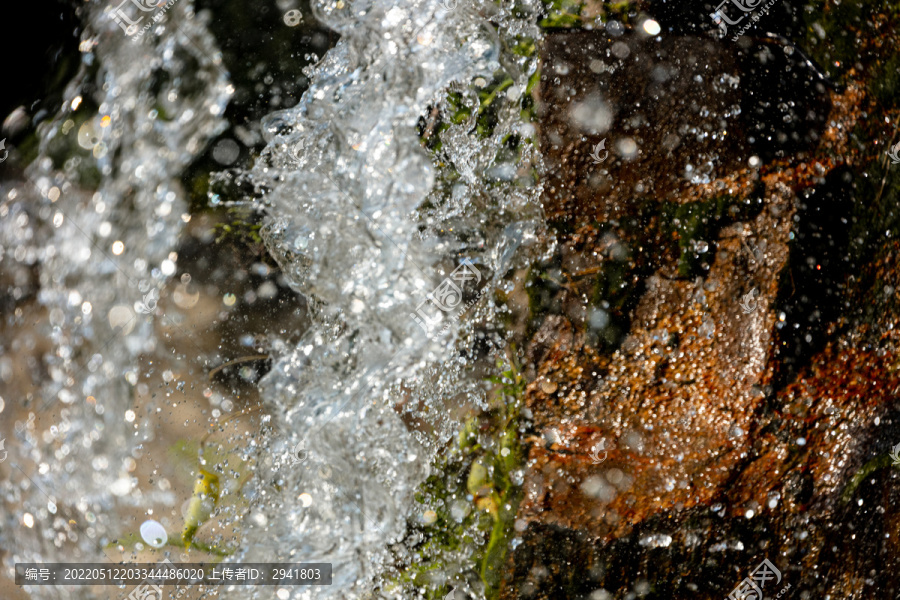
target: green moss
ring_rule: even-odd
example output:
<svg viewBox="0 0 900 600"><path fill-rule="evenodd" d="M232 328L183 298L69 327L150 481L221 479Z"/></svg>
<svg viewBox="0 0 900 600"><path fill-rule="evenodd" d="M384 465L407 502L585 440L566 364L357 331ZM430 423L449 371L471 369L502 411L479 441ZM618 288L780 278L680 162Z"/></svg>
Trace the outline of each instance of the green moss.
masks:
<svg viewBox="0 0 900 600"><path fill-rule="evenodd" d="M210 171L198 171L185 181L188 192L188 198L191 214L198 214L203 212L209 210L210 175Z"/></svg>
<svg viewBox="0 0 900 600"><path fill-rule="evenodd" d="M216 240L217 244L227 240L235 240L243 244L262 244L263 241L260 235L261 223L253 223L245 220L237 219L229 223L219 223L215 225L215 230L217 234Z"/></svg>
<svg viewBox="0 0 900 600"><path fill-rule="evenodd" d="M870 34L872 23L881 20L877 15L884 15L895 21L900 14L900 3L885 3L878 0L854 0L838 2L831 0L812 0L803 12L807 27L804 48L817 63L834 79L838 79L849 69L862 63L862 72L870 71L874 75L868 79L870 91L883 98L887 106L896 106L898 77L897 70L897 53L883 52L861 54L858 38ZM885 49L895 47L887 43ZM885 61L885 56L891 56Z"/></svg>
<svg viewBox="0 0 900 600"><path fill-rule="evenodd" d="M895 110L900 106L900 71L900 53L894 53L887 61L876 66L875 73L871 78L869 88L871 93L878 103L884 111Z"/></svg>
<svg viewBox="0 0 900 600"><path fill-rule="evenodd" d="M890 454L885 454L872 459L857 471L842 493L841 500L844 504L848 503L852 498L861 484L868 476L881 469L890 467L894 463Z"/></svg>
<svg viewBox="0 0 900 600"><path fill-rule="evenodd" d="M218 541L210 543L197 539L198 532L221 512L234 512L248 509L249 503L243 495L243 487L253 474L253 465L241 459L234 444L212 444L204 441L181 440L169 446L166 453L169 463L174 467L177 478L185 482L192 481L192 493L186 509L181 533L169 532L168 540L164 547L182 550L195 550L215 556L214 563L234 554L238 547L229 548ZM129 533L114 541L110 546L120 545L133 547L142 541L139 534ZM238 485L228 485L225 480L239 481Z"/></svg>
<svg viewBox="0 0 900 600"><path fill-rule="evenodd" d="M498 123L497 113L499 105L495 102L500 94L514 84L514 80L503 72L497 74L486 86L478 91L479 104L476 115L476 131L482 140L491 136ZM454 124L462 124L472 117L475 108L466 104L463 94L457 92L453 92L448 95L448 100L452 113L449 120ZM438 124L438 131L443 131L443 129Z"/></svg>
<svg viewBox="0 0 900 600"><path fill-rule="evenodd" d="M418 537L421 541L412 549L413 557L381 585L388 591L414 586L424 590L426 598L443 598L455 585L437 578L475 572L483 584L485 597L489 600L498 598L503 572L514 531L513 523L522 494L521 486L515 483L515 473L524 467L524 452L519 442L521 422L519 411L526 383L512 351L508 367L498 361L499 376L489 378L497 387L491 409L487 413L468 419L450 455L433 465L434 474L423 483L415 498L424 510L433 510L436 518L430 525L410 524L411 538ZM450 507L455 503L468 502L470 511L460 520L453 517Z"/></svg>
<svg viewBox="0 0 900 600"><path fill-rule="evenodd" d="M579 28L590 24L594 19L584 18L583 13L586 2L579 0L543 0L546 12L546 16L539 22L539 26L545 30ZM635 3L631 0L623 0L625 1L596 3L601 9L598 20L605 22L612 19L628 24L634 13Z"/></svg>
<svg viewBox="0 0 900 600"><path fill-rule="evenodd" d="M737 220L744 220L750 216L749 206L738 202L733 196L723 195L704 202L695 202L682 204L668 203L663 206L660 216L661 229L667 235L676 237L679 246L678 275L682 277L690 277L701 273L700 262L711 259L715 252L714 241L715 234L722 226ZM695 252L695 244L698 240L709 244L706 252L701 253Z"/></svg>
<svg viewBox="0 0 900 600"><path fill-rule="evenodd" d="M553 29L577 27L582 25L584 20L581 16L585 3L578 0L544 0L547 16L539 22L540 27L544 29Z"/></svg>
<svg viewBox="0 0 900 600"><path fill-rule="evenodd" d="M534 56L536 49L535 41L531 38L520 36L515 37L516 43L509 49L516 55L528 58Z"/></svg>

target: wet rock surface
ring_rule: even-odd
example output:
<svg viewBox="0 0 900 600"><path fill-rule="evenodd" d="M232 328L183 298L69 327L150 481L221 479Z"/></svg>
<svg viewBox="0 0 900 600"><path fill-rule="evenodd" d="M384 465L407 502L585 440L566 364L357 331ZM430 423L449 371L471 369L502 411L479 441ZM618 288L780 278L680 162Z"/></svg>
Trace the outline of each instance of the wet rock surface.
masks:
<svg viewBox="0 0 900 600"><path fill-rule="evenodd" d="M101 4L83 3L40 32L54 48L53 85L16 86L2 111L10 157L2 166L0 277L0 437L7 437L0 482L0 597L121 598L131 590L22 588L10 581L13 561L59 559L309 559L336 560L332 587L291 589L289 596L444 598L723 598L766 559L780 572L764 588L766 598L889 598L897 596L897 473L888 454L900 439L896 421L900 176L885 152L897 142L900 88L896 9L868 0L776 5L734 44L716 35L709 3L619 3L518 0L514 3L300 2L180 2L132 45ZM479 287L464 288L450 337L406 343L430 290L467 257L477 266ZM169 549L147 548L142 524L149 516L167 528ZM221 588L220 598L271 597L274 588ZM197 474L201 467L222 477L220 492ZM218 497L218 509L204 516L204 489ZM549 260L532 264L539 247L553 246ZM194 587L167 596L210 597Z"/></svg>
<svg viewBox="0 0 900 600"><path fill-rule="evenodd" d="M846 74L844 88L823 79L814 64L798 69L792 48L766 63L758 57L772 55L773 39L745 39L739 46L685 37L656 42L636 33L619 37L597 32L566 32L549 35L543 50L541 143L549 168L545 207L557 230L557 256L534 271L530 282L532 333L527 355L535 377L525 396L534 424L519 520L521 540L511 555L502 595L506 598L720 598L727 595L767 557L780 571L779 582L768 581L764 595L803 598L894 597L900 589L897 577L897 470L873 467L863 478L853 476L897 443L896 300L897 257L895 203L884 188L897 181L887 169L882 143L862 120L886 110L861 67ZM604 137L610 160L591 159L592 148ZM770 99L792 86L794 98L780 107ZM878 65L884 56L868 45L858 53ZM879 236L865 231L877 223Z"/></svg>

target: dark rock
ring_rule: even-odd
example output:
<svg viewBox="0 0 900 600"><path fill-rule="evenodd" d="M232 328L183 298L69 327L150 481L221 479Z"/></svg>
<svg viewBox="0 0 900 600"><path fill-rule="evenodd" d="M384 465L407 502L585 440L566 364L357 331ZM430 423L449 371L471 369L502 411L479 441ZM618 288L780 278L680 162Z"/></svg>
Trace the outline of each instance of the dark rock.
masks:
<svg viewBox="0 0 900 600"><path fill-rule="evenodd" d="M545 204L557 228L558 252L532 279L533 341L525 354L536 377L526 392L536 434L528 439L529 459L518 518L523 523L501 594L505 598L724 598L767 558L781 573L764 587L765 597L893 598L900 592L896 470L871 467L899 441L900 339L894 326L900 313L897 195L886 182L896 182L876 141L854 142L865 115L879 111L861 73L844 88L830 88L810 67L800 71L790 51L753 66L780 42L774 38L732 48L701 37L674 37L658 42L632 34L611 39L593 31L551 35L543 50L541 143L548 169ZM595 165L590 151L605 136L610 157ZM588 118L571 119L581 105L596 103ZM693 181L682 166L709 164ZM615 65L612 74L591 69L592 60ZM633 156L618 150L627 138L638 147ZM611 61L616 43L626 46L625 59ZM659 66L671 75L662 82L653 78ZM739 85L716 87L735 76Z"/></svg>

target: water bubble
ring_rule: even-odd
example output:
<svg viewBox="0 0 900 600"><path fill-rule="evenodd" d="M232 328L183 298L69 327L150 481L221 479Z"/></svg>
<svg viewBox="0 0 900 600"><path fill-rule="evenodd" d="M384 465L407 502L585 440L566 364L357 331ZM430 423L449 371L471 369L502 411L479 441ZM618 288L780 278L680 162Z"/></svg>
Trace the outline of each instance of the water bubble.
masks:
<svg viewBox="0 0 900 600"><path fill-rule="evenodd" d="M78 143L82 148L90 150L100 141L99 135L98 134L94 127L93 121L88 120L79 128L78 137Z"/></svg>
<svg viewBox="0 0 900 600"><path fill-rule="evenodd" d="M597 308L590 311L589 322L592 329L603 329L609 324L609 314L604 310Z"/></svg>
<svg viewBox="0 0 900 600"><path fill-rule="evenodd" d="M111 308L108 314L108 319L110 326L114 329L121 328L123 334L129 334L134 327L134 314L131 307L122 305L118 305Z"/></svg>
<svg viewBox="0 0 900 600"><path fill-rule="evenodd" d="M604 99L598 95L590 95L582 102L574 104L570 110L570 120L587 133L592 134L600 134L606 132L609 128L612 122L612 111Z"/></svg>
<svg viewBox="0 0 900 600"><path fill-rule="evenodd" d="M631 51L628 45L622 42L616 42L611 46L611 51L613 55L620 59L625 59L630 55Z"/></svg>
<svg viewBox="0 0 900 600"><path fill-rule="evenodd" d="M606 30L608 34L615 37L619 36L623 34L625 29L623 24L616 20L612 20L606 23Z"/></svg>
<svg viewBox="0 0 900 600"><path fill-rule="evenodd" d="M638 147L635 141L629 137L620 139L616 143L616 148L621 155L626 158L633 158L637 153Z"/></svg>
<svg viewBox="0 0 900 600"><path fill-rule="evenodd" d="M659 23L651 19L646 19L642 24L642 28L648 35L654 36L660 33L661 29Z"/></svg>
<svg viewBox="0 0 900 600"><path fill-rule="evenodd" d="M284 23L290 27L294 27L298 25L302 20L302 13L298 10L294 9L286 12L283 17Z"/></svg>
<svg viewBox="0 0 900 600"><path fill-rule="evenodd" d="M619 469L613 468L606 472L606 477L609 482L615 485L619 485L623 481L624 477L624 473Z"/></svg>
<svg viewBox="0 0 900 600"><path fill-rule="evenodd" d="M228 139L221 140L214 146L212 154L214 160L223 165L230 165L237 159L240 153L240 147L234 140Z"/></svg>
<svg viewBox="0 0 900 600"><path fill-rule="evenodd" d="M165 529L162 524L155 520L150 519L141 524L140 529L140 533L142 538L146 543L155 548L160 548L166 544L168 537Z"/></svg>

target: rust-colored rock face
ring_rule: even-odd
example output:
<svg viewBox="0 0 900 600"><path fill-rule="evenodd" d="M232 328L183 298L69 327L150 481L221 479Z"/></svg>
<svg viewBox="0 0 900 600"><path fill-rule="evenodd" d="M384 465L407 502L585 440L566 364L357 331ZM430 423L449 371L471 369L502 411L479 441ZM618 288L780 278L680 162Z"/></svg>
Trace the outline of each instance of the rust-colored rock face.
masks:
<svg viewBox="0 0 900 600"><path fill-rule="evenodd" d="M810 68L788 111L805 121L757 111L766 83L753 75L757 57L773 51L772 39L730 47L711 39L581 32L551 34L543 47L540 139L547 166L546 209L558 229L558 254L532 280L532 303L536 321L527 356L535 377L525 399L534 424L519 520L522 537L512 554L502 595L506 598L724 598L767 557L781 572L763 591L771 598L789 584L782 598L893 598L900 591L896 471L883 467L853 484L854 473L900 441L896 290L900 288L894 212L884 215L885 237L861 252L864 230L885 211L883 195L866 197L861 184L877 158L849 133L862 130L861 115L880 111L855 71L845 89L828 89ZM805 67L793 51L778 50L790 57L778 65L796 79Z"/></svg>

